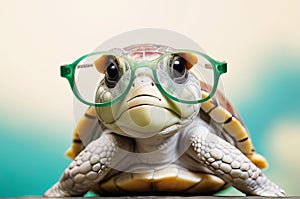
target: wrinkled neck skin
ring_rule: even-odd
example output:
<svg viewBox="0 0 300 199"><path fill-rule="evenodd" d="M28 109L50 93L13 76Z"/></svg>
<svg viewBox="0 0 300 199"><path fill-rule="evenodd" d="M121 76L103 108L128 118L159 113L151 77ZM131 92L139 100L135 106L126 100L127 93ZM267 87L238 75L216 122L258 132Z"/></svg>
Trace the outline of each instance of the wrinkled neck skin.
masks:
<svg viewBox="0 0 300 199"><path fill-rule="evenodd" d="M209 128L205 122L196 117L187 124L183 125L178 129L174 131L163 134L159 133L154 136L147 138L133 138L135 142L135 152L138 153L150 153L155 151L159 151L164 154L170 155L171 153L185 149L187 143L184 143L184 140L181 140L186 138L186 136L190 135L194 132L202 132L206 133L210 130L212 132L214 132L214 130ZM170 153L167 152L172 152Z"/></svg>
<svg viewBox="0 0 300 199"><path fill-rule="evenodd" d="M147 153L157 151L159 150L162 151L167 148L177 144L177 143L179 132L183 127L180 128L170 132L159 133L151 137L147 138L134 138L135 144L136 147L135 152L140 153Z"/></svg>
<svg viewBox="0 0 300 199"><path fill-rule="evenodd" d="M132 144L129 151L125 150L120 151L119 155L123 157L119 158L127 161L119 161L118 164L115 168L121 170L125 168L129 168L127 171L130 171L130 168L133 168L135 173L139 169L147 169L160 168L165 167L177 161L187 150L190 145L189 139L182 139L185 135L189 128L191 123L194 124L194 119L190 123L183 126L175 131L165 132L165 134L158 133L152 137L144 138L131 138Z"/></svg>
<svg viewBox="0 0 300 199"><path fill-rule="evenodd" d="M177 133L174 134L169 136L161 136L157 135L150 138L135 138L135 152L139 154L142 154L139 159L148 164L151 163L151 165L154 164L158 165L159 164L166 164L172 162L178 158L175 150L178 143L178 140L179 134Z"/></svg>
<svg viewBox="0 0 300 199"><path fill-rule="evenodd" d="M188 150L191 145L191 141L190 136L192 132L197 131L204 131L208 128L202 121L202 124L200 120L197 116L195 119L191 121L189 125L183 126L175 132L170 132L167 134L158 134L154 136L147 138L128 138L132 141L130 145L127 149L119 150L118 154L118 161L114 164L113 168L124 171L131 172L142 172L146 170L152 169L158 169L167 167L170 165L186 165L186 159L182 159L183 156Z"/></svg>

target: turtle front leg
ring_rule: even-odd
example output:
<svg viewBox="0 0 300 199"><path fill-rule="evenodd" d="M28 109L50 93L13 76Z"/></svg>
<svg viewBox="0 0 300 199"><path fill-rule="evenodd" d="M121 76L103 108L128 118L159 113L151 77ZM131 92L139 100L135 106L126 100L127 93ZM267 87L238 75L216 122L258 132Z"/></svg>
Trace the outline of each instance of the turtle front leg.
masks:
<svg viewBox="0 0 300 199"><path fill-rule="evenodd" d="M113 136L109 135L104 135L92 142L77 156L65 170L60 180L44 193L44 197L56 197L77 196L81 196L87 192L94 185L98 182L107 174L109 170L108 166L111 162L111 159L114 155L116 151L117 141Z"/></svg>
<svg viewBox="0 0 300 199"><path fill-rule="evenodd" d="M189 149L189 154L201 163L212 171L218 176L238 189L248 195L271 196L285 196L285 192L275 184L269 180L266 176L264 176L261 170L257 167L238 149L221 138L213 134L206 131L206 133L202 132L198 132L194 134L190 137L192 142L192 146L190 150Z"/></svg>

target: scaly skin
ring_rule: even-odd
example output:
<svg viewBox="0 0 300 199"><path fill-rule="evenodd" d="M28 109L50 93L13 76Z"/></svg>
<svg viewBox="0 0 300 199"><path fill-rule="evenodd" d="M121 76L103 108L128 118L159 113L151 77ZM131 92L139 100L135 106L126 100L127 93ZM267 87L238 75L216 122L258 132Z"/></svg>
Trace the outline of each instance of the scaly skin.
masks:
<svg viewBox="0 0 300 199"><path fill-rule="evenodd" d="M110 169L108 167L111 163L112 158L116 152L116 148L117 142L113 136L109 135L104 135L89 144L75 159L64 172L60 180L47 191L44 195L44 197L58 197L77 196L81 196L87 192L94 185L108 173Z"/></svg>
<svg viewBox="0 0 300 199"><path fill-rule="evenodd" d="M196 159L203 165L212 171L218 176L232 185L243 192L249 195L270 196L285 196L285 192L272 182L265 176L263 175L262 171L258 168L242 153L235 147L219 137L214 134L210 133L205 133L205 131L195 133L191 136L192 146L193 150L189 150L189 154Z"/></svg>

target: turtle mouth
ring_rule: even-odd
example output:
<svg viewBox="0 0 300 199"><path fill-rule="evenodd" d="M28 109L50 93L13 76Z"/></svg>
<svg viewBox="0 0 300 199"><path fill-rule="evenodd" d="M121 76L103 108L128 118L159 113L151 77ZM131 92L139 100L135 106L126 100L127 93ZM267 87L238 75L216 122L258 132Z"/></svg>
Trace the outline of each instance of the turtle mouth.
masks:
<svg viewBox="0 0 300 199"><path fill-rule="evenodd" d="M153 95L147 94L140 94L142 95L137 95L133 97L128 100L127 99L127 103L128 103L133 100L140 97L150 97L158 99L160 102L161 100L162 99L158 97Z"/></svg>
<svg viewBox="0 0 300 199"><path fill-rule="evenodd" d="M127 107L120 111L118 115L112 123L113 123L119 120L125 112L132 110L136 108L145 107L150 106L159 108L164 109L170 112L174 115L179 118L181 118L181 115L177 112L169 107L168 107L163 103L161 102L164 101L160 98L156 96L148 94L140 94L142 95L138 95L134 96L126 101L127 103Z"/></svg>
<svg viewBox="0 0 300 199"><path fill-rule="evenodd" d="M160 108L165 109L169 111L178 117L182 117L178 113L170 108L165 106L162 104L161 103L162 99L154 95L146 94L141 94L133 97L128 100L127 101L128 105L128 109L124 110L121 114L121 116L124 112L138 107L147 106L151 106ZM136 100L136 102L133 101ZM155 100L152 99L154 98Z"/></svg>
<svg viewBox="0 0 300 199"><path fill-rule="evenodd" d="M165 109L171 112L178 117L180 117L180 115L176 112L169 108L160 106L154 104L150 104L144 103L146 104L140 104L130 107L122 112L121 115L126 111L139 107L144 106L151 106Z"/></svg>

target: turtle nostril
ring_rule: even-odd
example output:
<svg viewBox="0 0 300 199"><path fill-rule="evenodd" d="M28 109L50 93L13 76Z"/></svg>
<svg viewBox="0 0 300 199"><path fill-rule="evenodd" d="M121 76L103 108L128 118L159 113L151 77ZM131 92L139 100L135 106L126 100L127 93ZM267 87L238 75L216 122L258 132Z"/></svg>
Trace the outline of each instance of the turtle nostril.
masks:
<svg viewBox="0 0 300 199"><path fill-rule="evenodd" d="M151 82L151 85L154 86L154 84L155 83Z"/></svg>

